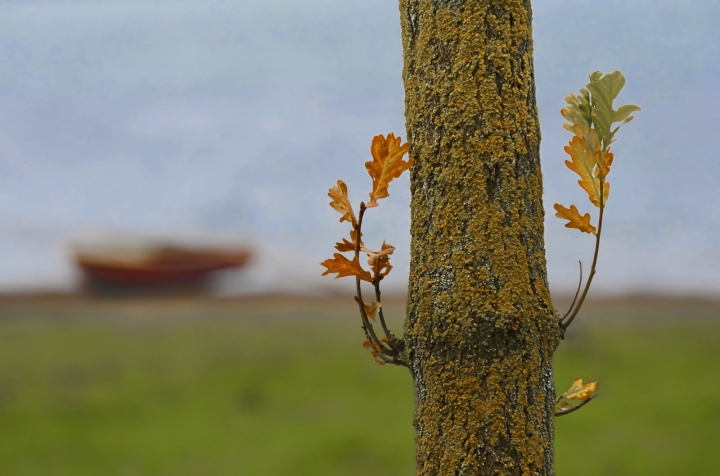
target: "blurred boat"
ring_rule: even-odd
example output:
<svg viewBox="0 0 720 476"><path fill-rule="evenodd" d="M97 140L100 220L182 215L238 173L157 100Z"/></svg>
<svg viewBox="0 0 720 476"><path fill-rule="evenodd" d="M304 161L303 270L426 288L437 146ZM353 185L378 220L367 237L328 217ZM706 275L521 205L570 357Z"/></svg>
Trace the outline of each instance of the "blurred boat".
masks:
<svg viewBox="0 0 720 476"><path fill-rule="evenodd" d="M245 267L249 262L253 253L248 249L243 248L187 246L154 242L137 242L120 246L111 243L82 247L75 247L74 258L84 276L86 286L91 288L118 287L154 288L177 284L196 284L201 282L211 273L221 270Z"/></svg>

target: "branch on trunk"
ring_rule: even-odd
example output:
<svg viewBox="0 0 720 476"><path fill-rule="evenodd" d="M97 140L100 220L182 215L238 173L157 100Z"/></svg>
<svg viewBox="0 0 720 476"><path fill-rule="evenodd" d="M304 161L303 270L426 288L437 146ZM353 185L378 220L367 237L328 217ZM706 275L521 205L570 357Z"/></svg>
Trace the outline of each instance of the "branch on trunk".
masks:
<svg viewBox="0 0 720 476"><path fill-rule="evenodd" d="M323 275L338 273L337 277L356 276L356 300L359 306L361 320L366 339L364 346L370 350L377 363L381 364L390 363L407 367L409 364L401 355L405 347L405 342L394 335L388 328L381 301L380 281L393 269L388 260L395 248L383 242L380 251L373 251L365 248L362 242L362 225L366 210L378 206L377 200L388 197L388 185L393 179L397 178L415 163L411 158L404 162L402 158L409 150L409 144L401 144L402 140L391 133L386 137L380 135L373 138L371 149L373 160L365 163L369 174L373 181L373 187L368 204L361 202L357 220L348 197L347 185L340 180L329 191L328 195L332 200L331 207L342 214L341 222L347 221L352 224L351 241L344 239L336 244L336 249L341 253L335 253L333 258L320 263L328 269ZM365 280L373 284L376 301L367 307L363 298L361 281ZM370 273L360 265L360 252L368 253L368 263L371 267ZM376 313L385 337L379 337L373 325ZM344 252L354 252L354 257L352 261L341 255Z"/></svg>

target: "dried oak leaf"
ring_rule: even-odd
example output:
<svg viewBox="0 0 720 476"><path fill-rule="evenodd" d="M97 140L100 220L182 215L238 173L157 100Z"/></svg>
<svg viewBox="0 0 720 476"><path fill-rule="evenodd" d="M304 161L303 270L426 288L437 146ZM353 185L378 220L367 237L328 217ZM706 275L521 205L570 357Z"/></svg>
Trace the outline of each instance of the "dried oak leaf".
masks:
<svg viewBox="0 0 720 476"><path fill-rule="evenodd" d="M343 252L352 252L356 251L356 247L357 239L358 234L356 230L351 230L350 234L352 242L343 237L342 242L337 242L335 246L336 250ZM363 243L364 242L360 241L360 247L363 248Z"/></svg>
<svg viewBox="0 0 720 476"><path fill-rule="evenodd" d="M571 156L572 161L565 160L566 166L580 176L578 183L588 194L590 200L596 207L600 207L600 192L601 186L603 191L603 207L609 198L610 184L603 179L609 171L610 164L612 163L612 153L603 154L600 149L593 150L588 146L589 140L575 135L564 149ZM602 168L599 164L603 164Z"/></svg>
<svg viewBox="0 0 720 476"><path fill-rule="evenodd" d="M331 199L330 206L341 214L340 222L346 221L351 222L354 226L358 225L348 197L347 186L342 180L338 180L337 185L330 188L328 194Z"/></svg>
<svg viewBox="0 0 720 476"><path fill-rule="evenodd" d="M339 273L334 279L347 276L355 276L368 282L372 282L372 276L360 266L358 257L356 255L351 261L339 253L334 253L334 258L323 261L321 265L328 269L322 274L324 276L330 273Z"/></svg>
<svg viewBox="0 0 720 476"><path fill-rule="evenodd" d="M368 254L368 265L370 265L372 269L374 278L383 277L388 275L392 268L389 261L389 256L394 252L395 247L384 242L382 243L381 250L377 252L363 248L362 251Z"/></svg>
<svg viewBox="0 0 720 476"><path fill-rule="evenodd" d="M588 150L593 152L593 158L595 162L594 176L605 179L609 172L615 155L610 152L609 147L604 150L597 132L593 129L583 125L576 124L569 128L575 135L585 141Z"/></svg>
<svg viewBox="0 0 720 476"><path fill-rule="evenodd" d="M555 216L561 219L570 220L564 227L577 229L585 233L595 233L597 228L590 224L591 217L589 213L581 215L575 205L571 205L570 209L567 208L560 204L555 204L554 207L557 212Z"/></svg>
<svg viewBox="0 0 720 476"><path fill-rule="evenodd" d="M378 206L377 200L389 196L388 189L389 183L394 179L399 177L403 172L411 167L414 163L413 159L409 158L406 162L402 160L403 155L408 152L410 147L408 143L401 145L401 137L395 137L392 132L386 138L382 135L375 136L372 141L371 148L371 153L374 159L365 163L368 172L373 181L373 188L370 194L370 200L366 206L370 208Z"/></svg>
<svg viewBox="0 0 720 476"><path fill-rule="evenodd" d="M591 397L590 393L598 390L599 386L597 382L589 382L583 385L582 378L578 378L573 381L572 386L565 392L559 398L576 399L587 400Z"/></svg>
<svg viewBox="0 0 720 476"><path fill-rule="evenodd" d="M356 250L356 246L345 238L343 238L341 242L337 242L334 248L340 252L349 252L354 251Z"/></svg>
<svg viewBox="0 0 720 476"><path fill-rule="evenodd" d="M366 314L368 318L374 322L376 319L378 310L381 308L381 303L373 302L369 303L371 304L364 304L363 306Z"/></svg>

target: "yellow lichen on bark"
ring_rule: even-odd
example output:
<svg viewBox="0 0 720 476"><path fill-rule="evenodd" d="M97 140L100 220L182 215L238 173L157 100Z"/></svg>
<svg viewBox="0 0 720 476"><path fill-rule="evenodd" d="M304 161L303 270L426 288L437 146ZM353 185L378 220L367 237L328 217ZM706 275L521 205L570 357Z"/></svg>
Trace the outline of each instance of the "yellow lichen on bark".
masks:
<svg viewBox="0 0 720 476"><path fill-rule="evenodd" d="M406 120L411 157L417 162L411 173L412 205L410 286L405 334L407 354L416 387L416 450L419 475L552 474L552 416L554 400L551 359L559 334L548 291L543 236L542 184L539 160L539 131L533 78L530 6L528 1L400 0L403 35Z"/></svg>

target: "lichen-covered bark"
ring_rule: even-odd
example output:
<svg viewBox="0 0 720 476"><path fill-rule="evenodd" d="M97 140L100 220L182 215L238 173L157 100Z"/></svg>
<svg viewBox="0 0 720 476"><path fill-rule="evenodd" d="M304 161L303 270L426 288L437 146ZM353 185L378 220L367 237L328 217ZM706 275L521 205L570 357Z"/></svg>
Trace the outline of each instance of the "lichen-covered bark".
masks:
<svg viewBox="0 0 720 476"><path fill-rule="evenodd" d="M415 412L417 475L553 475L553 406L555 393L552 374L552 355L560 336L548 289L543 234L542 184L539 157L540 134L535 97L529 0L400 0L406 99L406 124L415 166L411 172L412 206L410 287L405 331L406 355L415 382L416 402Z"/></svg>

